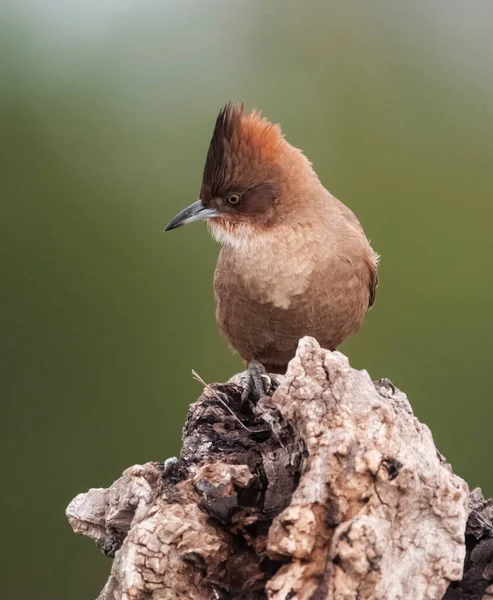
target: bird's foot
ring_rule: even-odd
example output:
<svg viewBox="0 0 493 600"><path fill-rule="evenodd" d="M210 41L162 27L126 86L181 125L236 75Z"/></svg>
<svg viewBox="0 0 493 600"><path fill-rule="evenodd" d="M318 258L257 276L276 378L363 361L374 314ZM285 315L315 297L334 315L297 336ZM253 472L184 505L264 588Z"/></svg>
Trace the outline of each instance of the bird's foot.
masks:
<svg viewBox="0 0 493 600"><path fill-rule="evenodd" d="M276 378L270 376L263 365L258 360L252 360L249 364L247 370L242 374L243 386L243 390L241 398L242 402L249 400L256 404L263 396L272 392L278 387L279 383Z"/></svg>

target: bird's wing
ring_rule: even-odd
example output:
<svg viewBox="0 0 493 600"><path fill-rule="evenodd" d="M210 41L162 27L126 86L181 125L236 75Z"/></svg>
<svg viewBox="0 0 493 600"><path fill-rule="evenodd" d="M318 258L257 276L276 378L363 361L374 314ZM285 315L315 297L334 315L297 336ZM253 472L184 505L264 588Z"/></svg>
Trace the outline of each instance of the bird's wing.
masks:
<svg viewBox="0 0 493 600"><path fill-rule="evenodd" d="M368 308L370 309L373 305L375 301L376 293L379 281L378 272L378 262L368 264L370 276L369 281L369 304Z"/></svg>

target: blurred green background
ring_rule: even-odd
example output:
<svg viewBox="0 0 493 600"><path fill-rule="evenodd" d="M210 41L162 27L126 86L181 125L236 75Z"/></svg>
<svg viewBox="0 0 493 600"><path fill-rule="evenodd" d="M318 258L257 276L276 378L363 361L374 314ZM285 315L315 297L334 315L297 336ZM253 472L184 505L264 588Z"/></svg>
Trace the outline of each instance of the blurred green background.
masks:
<svg viewBox="0 0 493 600"><path fill-rule="evenodd" d="M229 99L242 100L281 124L290 142L306 151L325 185L357 213L382 260L380 286L375 307L361 332L342 347L356 367L367 369L374 378L388 376L408 394L418 417L431 427L438 447L467 481L493 495L492 451L493 249L493 2L460 0L216 2L145 0L3 0L0 9L1 212L3 387L0 447L2 466L2 598L93 600L103 585L111 564L88 540L73 536L64 516L65 506L79 491L110 484L128 466L177 454L188 403L196 398L201 388L191 377L192 367L207 381L224 380L243 367L216 332L211 281L218 248L200 223L165 235L162 228L177 211L197 198L206 151L218 109Z"/></svg>

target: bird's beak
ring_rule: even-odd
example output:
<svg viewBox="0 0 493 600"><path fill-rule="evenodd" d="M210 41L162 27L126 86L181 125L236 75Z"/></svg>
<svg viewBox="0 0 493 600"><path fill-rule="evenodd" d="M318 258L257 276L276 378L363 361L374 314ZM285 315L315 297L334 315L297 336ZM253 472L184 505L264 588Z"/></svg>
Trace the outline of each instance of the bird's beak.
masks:
<svg viewBox="0 0 493 600"><path fill-rule="evenodd" d="M202 200L198 200L183 210L178 214L169 222L164 231L168 231L179 227L186 224L205 219L218 216L218 211L213 208L206 208L203 204Z"/></svg>

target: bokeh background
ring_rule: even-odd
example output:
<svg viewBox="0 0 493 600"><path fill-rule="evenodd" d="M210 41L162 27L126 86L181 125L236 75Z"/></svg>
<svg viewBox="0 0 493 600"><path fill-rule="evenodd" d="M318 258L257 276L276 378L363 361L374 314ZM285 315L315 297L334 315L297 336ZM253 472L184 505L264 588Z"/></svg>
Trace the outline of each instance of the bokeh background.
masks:
<svg viewBox="0 0 493 600"><path fill-rule="evenodd" d="M2 596L7 599L85 600L97 597L112 564L87 540L73 536L64 516L65 506L79 491L110 484L128 465L177 455L187 406L201 390L191 376L192 367L207 381L224 380L243 367L216 333L211 282L218 248L200 223L165 235L162 228L177 211L197 198L204 159L216 114L227 99L241 100L281 123L289 140L308 154L325 185L357 213L383 262L376 305L361 332L342 347L356 367L367 369L375 379L385 375L407 392L418 417L431 427L438 447L467 481L493 495L491 462L493 305L493 4L491 0L321 1L218 2L145 0L3 0L0 7L1 220L3 389L0 420Z"/></svg>

